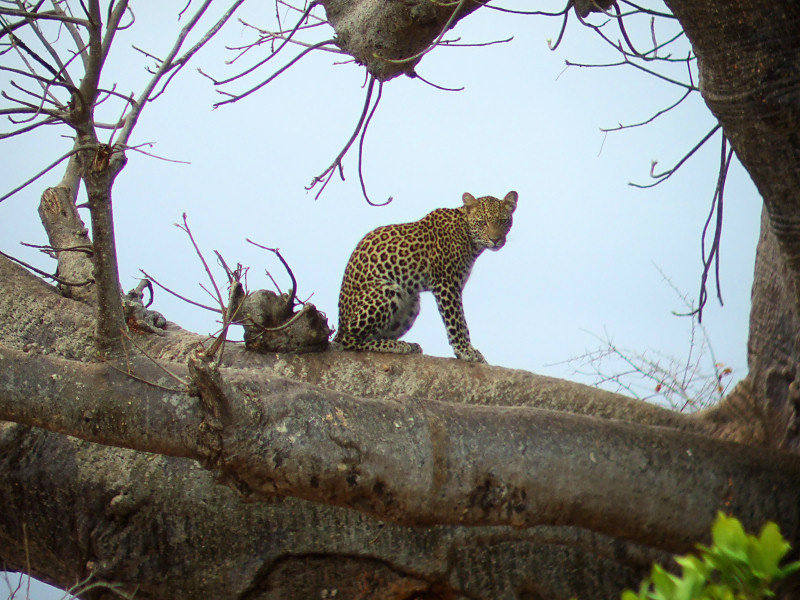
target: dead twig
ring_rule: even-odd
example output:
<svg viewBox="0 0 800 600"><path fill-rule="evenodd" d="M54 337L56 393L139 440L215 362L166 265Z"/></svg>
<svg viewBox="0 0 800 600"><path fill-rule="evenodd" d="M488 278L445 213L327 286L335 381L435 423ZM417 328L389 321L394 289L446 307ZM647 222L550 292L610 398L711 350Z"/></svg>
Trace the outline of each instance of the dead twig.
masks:
<svg viewBox="0 0 800 600"><path fill-rule="evenodd" d="M62 285L77 287L82 287L94 283L94 280L90 279L82 282L72 282L61 278L56 275L45 272L23 261L1 251L0 250L0 255L38 274L43 277L48 278Z"/></svg>
<svg viewBox="0 0 800 600"><path fill-rule="evenodd" d="M291 268L281 254L278 248L271 248L257 243L246 237L247 242L257 247L274 253L278 258L286 270L291 280L291 287L287 303L288 306L293 306L296 298L297 284L296 279ZM281 291L277 284L268 271L268 275L273 282L278 288L278 292L281 293Z"/></svg>
<svg viewBox="0 0 800 600"><path fill-rule="evenodd" d="M305 189L309 191L322 182L322 185L315 195L315 199L318 199L338 168L341 179L345 180L342 162L342 160L349 150L356 138L361 132L369 112L374 85L376 80L374 76L369 75L366 97L362 111L353 133L347 142L331 164L321 173L312 179L310 184Z"/></svg>
<svg viewBox="0 0 800 600"><path fill-rule="evenodd" d="M723 135L721 145L720 165L716 187L708 217L704 225L701 237L701 254L703 262L703 268L697 309L698 321L702 323L702 314L708 298L706 284L712 262L714 263L717 295L720 305L723 305L720 283L719 268L720 245L723 222L723 204L724 190L728 171L733 154L733 148L727 149L727 138ZM716 214L714 234L710 249L706 255L705 240L710 221Z"/></svg>
<svg viewBox="0 0 800 600"><path fill-rule="evenodd" d="M140 268L140 272L149 280L168 293L183 301L200 308L214 312L221 313L221 310L192 300L181 295L166 287L153 277Z"/></svg>
<svg viewBox="0 0 800 600"><path fill-rule="evenodd" d="M655 173L654 170L659 161L651 161L650 177L658 180L650 184L640 184L629 182L630 186L642 189L650 188L658 185L668 179L678 171L682 165L702 147L722 126L717 124L682 158L671 168L660 173Z"/></svg>

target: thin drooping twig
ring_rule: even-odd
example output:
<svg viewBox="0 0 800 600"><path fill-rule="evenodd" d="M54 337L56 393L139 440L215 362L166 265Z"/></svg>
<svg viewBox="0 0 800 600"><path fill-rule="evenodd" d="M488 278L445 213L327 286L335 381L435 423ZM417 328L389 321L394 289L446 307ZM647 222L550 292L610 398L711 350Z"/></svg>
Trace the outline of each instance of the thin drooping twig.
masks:
<svg viewBox="0 0 800 600"><path fill-rule="evenodd" d="M394 200L391 196L383 203L376 203L372 202L368 195L363 175L362 166L364 138L369 126L371 120L379 104L382 93L383 82L379 82L377 96L374 104L365 122L360 135L358 153L358 172L362 193L368 204L372 206L385 206Z"/></svg>
<svg viewBox="0 0 800 600"><path fill-rule="evenodd" d="M567 9L563 14L563 19L561 28L558 35L555 43L551 43L551 40L548 39L547 43L550 50L554 51L557 49L561 42L565 33L569 17L569 12ZM571 4L571 2L568 2L568 8Z"/></svg>
<svg viewBox="0 0 800 600"><path fill-rule="evenodd" d="M421 81L426 84L434 88L442 91L453 92L459 92L464 90L466 88L464 86L457 88L450 88L436 84L432 82L421 76L418 72L414 71L410 76ZM375 108L378 102L376 99ZM379 89L379 98L380 96L380 87ZM370 120L368 118L367 122ZM373 110L374 113L374 107Z"/></svg>
<svg viewBox="0 0 800 600"><path fill-rule="evenodd" d="M625 28L623 16L617 2L614 2L613 6L616 14L614 15L618 23L619 28L622 36L632 53L636 56L640 58L645 58L644 55L637 50L636 49L631 41Z"/></svg>
<svg viewBox="0 0 800 600"><path fill-rule="evenodd" d="M374 84L376 80L374 76L369 75L369 79L366 97L363 109L354 131L350 138L331 164L320 174L313 178L311 182L305 189L309 191L322 181L322 185L315 195L315 199L319 198L336 170L338 169L342 180L344 179L342 160L361 131L366 119L370 106Z"/></svg>
<svg viewBox="0 0 800 600"><path fill-rule="evenodd" d="M297 282L292 270L281 254L278 248L271 248L257 243L246 237L247 242L257 247L271 252L275 254L283 265L289 276L291 281L291 288L289 294L289 298L287 302L287 306L293 306L296 296L297 286Z"/></svg>
<svg viewBox="0 0 800 600"><path fill-rule="evenodd" d="M723 302L721 291L719 273L719 257L723 220L723 208L724 188L730 163L732 159L733 149L727 149L727 138L723 135L721 145L721 151L720 164L717 183L710 211L704 226L701 238L701 250L703 261L703 266L697 312L699 322L702 322L702 313L707 301L707 293L706 284L712 261L715 266L715 279L718 299L721 306ZM705 251L705 241L706 233L712 217L716 213L714 237L707 255Z"/></svg>

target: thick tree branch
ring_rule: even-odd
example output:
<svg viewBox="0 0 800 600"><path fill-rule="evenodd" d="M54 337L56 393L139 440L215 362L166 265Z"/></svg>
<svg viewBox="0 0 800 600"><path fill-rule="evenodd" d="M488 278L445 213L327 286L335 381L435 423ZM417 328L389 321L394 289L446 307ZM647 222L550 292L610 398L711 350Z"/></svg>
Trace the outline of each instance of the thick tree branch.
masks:
<svg viewBox="0 0 800 600"><path fill-rule="evenodd" d="M571 525L643 543L653 543L653 531L658 531L658 547L671 551L686 550L706 535L717 509L741 515L752 529L767 520L776 520L790 539L797 540L800 527L800 459L675 432L523 407L485 407L416 400L410 397L366 399L235 369L220 369L228 417L222 427L217 467L257 499L279 494L360 510L379 518L408 525ZM106 365L84 365L0 346L0 418L65 433L90 441L200 460L207 456L197 433L204 410L196 399L133 379ZM157 384L165 376L134 360L134 373Z"/></svg>

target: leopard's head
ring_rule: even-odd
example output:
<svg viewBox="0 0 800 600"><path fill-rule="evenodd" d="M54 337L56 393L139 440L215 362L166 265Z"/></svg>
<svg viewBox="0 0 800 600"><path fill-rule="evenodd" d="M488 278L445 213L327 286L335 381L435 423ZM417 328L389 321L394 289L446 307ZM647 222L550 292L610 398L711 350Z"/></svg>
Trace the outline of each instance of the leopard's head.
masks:
<svg viewBox="0 0 800 600"><path fill-rule="evenodd" d="M512 216L517 204L518 194L514 190L507 194L503 200L489 196L477 198L468 193L464 193L462 198L473 243L481 250L487 248L496 252L506 244L506 236L512 225Z"/></svg>

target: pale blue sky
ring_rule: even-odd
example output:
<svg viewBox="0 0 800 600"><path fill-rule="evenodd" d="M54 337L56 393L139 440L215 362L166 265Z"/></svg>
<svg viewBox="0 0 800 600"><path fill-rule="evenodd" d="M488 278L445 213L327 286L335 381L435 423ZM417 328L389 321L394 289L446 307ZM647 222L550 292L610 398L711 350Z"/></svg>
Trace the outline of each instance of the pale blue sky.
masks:
<svg viewBox="0 0 800 600"><path fill-rule="evenodd" d="M575 378L569 365L553 365L597 347L593 335L610 335L621 347L681 357L687 352L689 322L670 313L684 308L653 265L658 265L682 291L696 299L700 274L700 235L716 182L719 146L714 140L669 181L650 191L628 187L628 181L647 182L651 158L668 168L715 124L698 95L648 127L602 136L599 127L641 120L678 99L683 91L631 69L564 69L564 59L597 63L616 58L599 39L572 19L560 49L551 53L546 40L557 36L561 19L506 15L482 9L459 24L449 36L475 43L514 36L513 42L482 48L440 48L426 55L416 70L428 80L466 91L448 94L406 77L388 83L365 141L364 174L373 200L395 198L387 208L370 208L361 197L354 152L345 161L346 182L334 178L318 201L303 187L329 164L351 133L363 105L363 68L352 65L331 66L336 56L321 53L306 58L267 87L239 103L212 110L217 94L193 66L218 75L228 74L222 44L245 42L251 35L235 22L175 80L165 95L145 109L131 143L156 142L151 152L192 164L167 163L133 152L113 191L122 287L134 287L141 267L172 288L205 303L208 299L197 285L205 276L184 234L173 226L186 211L196 238L209 257L218 249L229 262L250 265L250 288L270 287L264 268L288 286L282 268L272 256L245 243L245 238L279 248L298 276L300 297L309 296L335 326L338 290L346 260L362 235L380 224L415 220L437 207L460 205L462 192L501 197L514 188L520 195L514 226L502 251L480 256L465 292L465 309L474 344L490 363L560 377ZM744 375L750 292L761 202L747 174L735 162L726 189L721 274L725 307L710 299L704 319L718 359ZM172 41L173 14L160 22L146 4L137 8L137 25L114 51L104 84L117 83L119 92L138 91L146 75L140 58L126 46L132 42L160 55ZM49 269L53 263L18 245L19 241L47 243L35 210L42 190L61 178L58 170L0 205L0 249ZM0 179L11 188L69 149L71 143L52 129L6 141ZM453 356L432 297L425 297L418 322L405 339L420 343L427 354ZM154 308L189 330L213 332L214 317L157 291ZM247 14L254 23L274 28L272 3L252 3ZM644 48L650 30L631 31ZM505 0L503 6L529 7L529 2ZM117 117L120 107L109 107L109 121ZM298 50L288 47L280 66Z"/></svg>

